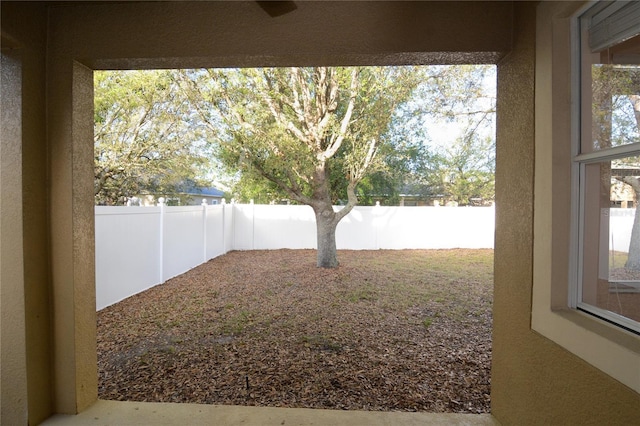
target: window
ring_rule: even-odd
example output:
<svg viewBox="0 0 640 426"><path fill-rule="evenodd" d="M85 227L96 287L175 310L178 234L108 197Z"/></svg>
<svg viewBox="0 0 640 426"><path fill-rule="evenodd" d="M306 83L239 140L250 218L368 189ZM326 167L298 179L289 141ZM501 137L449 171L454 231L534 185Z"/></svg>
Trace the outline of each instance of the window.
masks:
<svg viewBox="0 0 640 426"><path fill-rule="evenodd" d="M579 218L575 231L576 263L573 286L569 300L573 307L640 334L640 208L637 203L640 199L640 2L603 2L595 5L579 17L578 24L580 83L580 102L578 142L574 152L575 212Z"/></svg>
<svg viewBox="0 0 640 426"><path fill-rule="evenodd" d="M640 155L632 152L621 154L620 150L637 149L635 143L626 143L604 149L579 149L579 128L588 129L583 140L585 146L591 145L592 95L591 69L597 54L589 43L588 32L589 18L600 3L585 5L577 2L541 2L538 7L539 16L552 16L550 20L539 19L537 23L536 54L535 168L534 195L533 281L531 329L557 344L635 391L640 392L640 335L593 313L598 309L618 319L635 320L582 300L577 283L592 273L591 288L587 287L587 298L598 283L598 267L608 278L608 265L587 263L595 258L601 263L609 259L609 241L606 226L586 229L581 241L579 221L581 204L586 207L581 210L590 214L588 226L594 226L593 213L589 200L581 200L579 180L581 168L584 174L582 183L594 184L593 170L596 164ZM603 220L608 227L608 213L629 215L636 211L627 197L627 208L622 207L623 197L618 197L621 207L604 209ZM585 65L582 69L589 70L580 82L580 29L587 33L583 44ZM578 249L585 238L597 237L603 248L589 241L587 246L596 253ZM581 82L585 109L581 127L578 94ZM628 293L621 291L611 293L607 291L604 295L617 306L617 295L626 298ZM615 238L613 248L614 253L625 246ZM587 275L582 273L583 265L594 267L595 271L585 267ZM610 53L618 48L612 45L609 49ZM619 282L618 290L622 290L623 282ZM602 156L592 160L588 156ZM616 258L614 265L618 265L620 258ZM596 218L600 211L596 205ZM581 262L588 255L588 262ZM625 220L634 220L628 215ZM593 179L585 183L586 177ZM621 44L620 39L613 44ZM627 65L635 63L627 60Z"/></svg>

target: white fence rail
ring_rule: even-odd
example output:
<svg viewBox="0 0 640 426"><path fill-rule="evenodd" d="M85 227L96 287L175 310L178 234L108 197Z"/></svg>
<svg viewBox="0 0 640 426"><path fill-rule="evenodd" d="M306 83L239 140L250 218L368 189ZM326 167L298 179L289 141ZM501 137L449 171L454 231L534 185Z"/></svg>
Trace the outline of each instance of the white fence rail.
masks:
<svg viewBox="0 0 640 426"><path fill-rule="evenodd" d="M222 204L223 205L171 207L95 207L96 272L96 304L98 310L163 282L213 258L232 250L274 249L287 248L293 249L316 248L316 232L315 215L309 206L256 205ZM494 207L357 207L338 224L336 237L338 249L428 249L451 248L494 248Z"/></svg>

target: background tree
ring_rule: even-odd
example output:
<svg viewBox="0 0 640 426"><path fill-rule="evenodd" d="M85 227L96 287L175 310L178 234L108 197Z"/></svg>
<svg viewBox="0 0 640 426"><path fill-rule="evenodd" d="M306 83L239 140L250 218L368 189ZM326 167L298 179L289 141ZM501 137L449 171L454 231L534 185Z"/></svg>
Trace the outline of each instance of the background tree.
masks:
<svg viewBox="0 0 640 426"><path fill-rule="evenodd" d="M167 196L178 196L180 187L186 182L199 182L211 162L206 142L194 124L189 105L181 95L172 71L107 71L95 73L95 124L94 128L95 148L95 204L112 205L123 204L127 197L143 194L161 194Z"/></svg>
<svg viewBox="0 0 640 426"><path fill-rule="evenodd" d="M261 183L274 193L312 207L317 223L318 267L334 267L338 266L335 238L336 227L358 202L356 188L366 176L379 168L381 164L376 154L382 145L396 107L408 99L417 82L415 69L410 67L370 67L364 68L317 67L313 68L280 68L186 71L182 74L185 91L209 130L216 136L218 157L232 171L241 170L243 180ZM334 211L333 205L338 197L346 202L342 209ZM335 181L342 182L343 186L335 185Z"/></svg>
<svg viewBox="0 0 640 426"><path fill-rule="evenodd" d="M402 105L395 116L390 133L392 150L386 161L390 170L395 170L395 188L404 188L426 199L438 198L443 202L453 201L461 205L480 203L487 204L495 199L495 67L482 65L460 65L420 67L420 83L409 101Z"/></svg>
<svg viewBox="0 0 640 426"><path fill-rule="evenodd" d="M495 196L495 138L491 136L482 136L478 134L475 127L468 128L465 133L452 144L443 148L444 153L436 163L437 171L444 196L444 202L453 202L462 206L478 204L485 204L493 200Z"/></svg>

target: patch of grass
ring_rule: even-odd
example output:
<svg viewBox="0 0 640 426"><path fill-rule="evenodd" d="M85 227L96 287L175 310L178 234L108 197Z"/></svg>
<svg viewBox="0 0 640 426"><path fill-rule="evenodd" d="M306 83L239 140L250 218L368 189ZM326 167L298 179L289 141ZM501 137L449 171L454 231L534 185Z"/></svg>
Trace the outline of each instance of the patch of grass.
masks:
<svg viewBox="0 0 640 426"><path fill-rule="evenodd" d="M372 287L366 286L368 287L359 288L347 294L346 298L349 302L354 303L361 301L374 301L378 299L376 292Z"/></svg>
<svg viewBox="0 0 640 426"><path fill-rule="evenodd" d="M314 323L317 322L322 319L322 315L315 313L316 314L311 314L308 319L309 319L309 321Z"/></svg>
<svg viewBox="0 0 640 426"><path fill-rule="evenodd" d="M243 333L248 325L253 324L253 316L250 311L246 310L241 310L239 313L224 321L221 327L223 334L232 335L237 335Z"/></svg>
<svg viewBox="0 0 640 426"><path fill-rule="evenodd" d="M615 251L609 251L609 265L610 269L623 268L627 261L629 256L629 254L625 252Z"/></svg>
<svg viewBox="0 0 640 426"><path fill-rule="evenodd" d="M323 350L327 351L338 352L342 350L342 345L327 336L319 334L314 335L306 335L302 337L302 342L308 347L319 350Z"/></svg>
<svg viewBox="0 0 640 426"><path fill-rule="evenodd" d="M162 348L162 351L169 354L175 354L176 352L176 347L172 345L165 346L167 347Z"/></svg>
<svg viewBox="0 0 640 426"><path fill-rule="evenodd" d="M470 311L468 307L466 306L461 305L457 305L448 312L450 318L454 319L454 320L462 322L466 320L469 315Z"/></svg>
<svg viewBox="0 0 640 426"><path fill-rule="evenodd" d="M423 325L425 329L427 329L432 325L433 321L433 319L429 317L427 317L422 321L422 325Z"/></svg>

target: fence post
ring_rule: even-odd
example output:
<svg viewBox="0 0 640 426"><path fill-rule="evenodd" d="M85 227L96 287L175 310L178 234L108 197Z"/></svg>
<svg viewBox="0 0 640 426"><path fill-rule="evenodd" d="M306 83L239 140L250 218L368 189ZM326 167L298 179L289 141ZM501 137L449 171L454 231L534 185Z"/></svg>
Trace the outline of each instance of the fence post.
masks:
<svg viewBox="0 0 640 426"><path fill-rule="evenodd" d="M372 223L374 228L375 236L375 249L378 250L380 249L379 236L380 221L379 217L380 213L380 201L376 201L375 206L373 210L373 215L374 217Z"/></svg>
<svg viewBox="0 0 640 426"><path fill-rule="evenodd" d="M251 226L252 233L251 237L252 243L251 249L255 251L255 208L254 201L252 198L250 201L251 209L251 213L252 219L251 217L252 228Z"/></svg>
<svg viewBox="0 0 640 426"><path fill-rule="evenodd" d="M234 199L232 199L231 202L231 211L230 209L231 215L231 242L232 250L236 248L235 229L235 214L236 216L235 209L235 204L236 204Z"/></svg>
<svg viewBox="0 0 640 426"><path fill-rule="evenodd" d="M206 199L202 199L202 200L201 204L203 213L202 215L203 219L202 224L203 246L203 263L207 262L207 208L208 204Z"/></svg>
<svg viewBox="0 0 640 426"><path fill-rule="evenodd" d="M164 284L165 281L164 276L164 243L165 209L165 198L161 196L158 200L158 205L160 208L160 216L159 220L160 224L159 229L159 243L160 247L159 254L160 284Z"/></svg>
<svg viewBox="0 0 640 426"><path fill-rule="evenodd" d="M222 223L221 227L222 245L222 254L226 254L226 207L226 200L222 198L221 202L222 208Z"/></svg>

